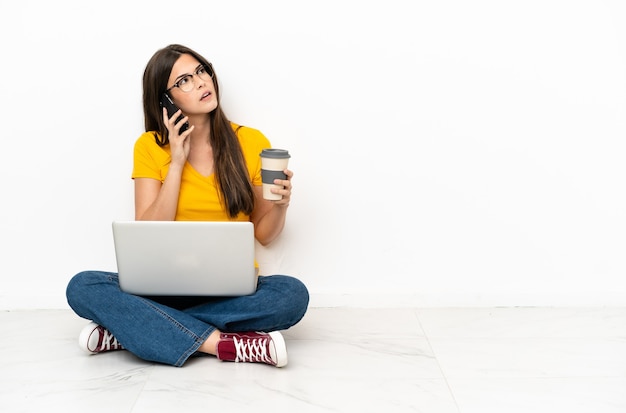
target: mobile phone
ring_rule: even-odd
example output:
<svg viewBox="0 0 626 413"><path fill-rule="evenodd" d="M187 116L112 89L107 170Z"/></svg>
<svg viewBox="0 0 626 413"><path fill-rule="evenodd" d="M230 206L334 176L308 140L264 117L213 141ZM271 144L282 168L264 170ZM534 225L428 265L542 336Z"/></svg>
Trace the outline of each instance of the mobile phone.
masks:
<svg viewBox="0 0 626 413"><path fill-rule="evenodd" d="M166 108L167 110L168 117L172 117L179 109L174 103L170 95L166 91L162 96L161 102L161 106ZM185 122L180 129L179 134L181 134L189 128L189 123ZM177 122L181 120L184 116L181 114L176 121Z"/></svg>

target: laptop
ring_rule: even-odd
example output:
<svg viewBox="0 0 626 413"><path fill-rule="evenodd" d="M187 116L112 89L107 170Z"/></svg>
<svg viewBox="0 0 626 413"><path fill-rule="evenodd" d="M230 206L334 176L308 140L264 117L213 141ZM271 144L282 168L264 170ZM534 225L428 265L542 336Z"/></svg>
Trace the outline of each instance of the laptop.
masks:
<svg viewBox="0 0 626 413"><path fill-rule="evenodd" d="M249 222L145 221L113 221L112 225L115 251L121 289L126 292L138 295L157 296L235 296L248 295L256 291L257 279L255 264L255 248L253 224Z"/></svg>

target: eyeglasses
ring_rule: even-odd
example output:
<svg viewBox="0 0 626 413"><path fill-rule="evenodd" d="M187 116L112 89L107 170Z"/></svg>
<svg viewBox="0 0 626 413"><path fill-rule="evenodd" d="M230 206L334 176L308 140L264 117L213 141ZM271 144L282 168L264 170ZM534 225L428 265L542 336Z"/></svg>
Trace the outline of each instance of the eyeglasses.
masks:
<svg viewBox="0 0 626 413"><path fill-rule="evenodd" d="M167 92L176 87L180 88L184 92L189 92L193 89L195 85L193 75L188 74L182 76L173 86L167 89ZM194 74L201 80L207 81L213 78L213 72L212 68L201 65L196 68Z"/></svg>

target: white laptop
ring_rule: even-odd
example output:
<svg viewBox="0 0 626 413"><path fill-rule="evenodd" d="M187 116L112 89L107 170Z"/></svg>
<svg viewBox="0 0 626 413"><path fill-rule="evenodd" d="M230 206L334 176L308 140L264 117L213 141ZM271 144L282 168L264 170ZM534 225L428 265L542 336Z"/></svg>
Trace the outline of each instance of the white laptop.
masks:
<svg viewBox="0 0 626 413"><path fill-rule="evenodd" d="M254 225L250 222L133 221L114 221L112 225L115 251L121 289L126 292L138 295L177 296L233 296L248 295L256 291L257 279L255 264Z"/></svg>

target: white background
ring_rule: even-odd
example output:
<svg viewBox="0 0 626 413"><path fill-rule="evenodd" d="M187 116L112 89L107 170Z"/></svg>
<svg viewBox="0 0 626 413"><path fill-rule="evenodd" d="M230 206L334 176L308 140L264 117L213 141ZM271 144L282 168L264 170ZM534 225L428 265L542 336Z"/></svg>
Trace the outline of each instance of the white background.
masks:
<svg viewBox="0 0 626 413"><path fill-rule="evenodd" d="M263 272L295 274L309 286L313 305L614 305L626 303L624 156L626 124L626 8L621 0L429 1L193 1L107 2L25 0L0 3L0 103L2 144L0 222L1 260L0 309L66 308L65 285L76 272L89 269L115 270L110 221L133 218L132 146L143 130L141 79L146 62L157 49L174 42L192 47L212 61L219 76L223 108L232 121L260 129L276 147L290 150L295 190L284 234L271 248L258 248Z"/></svg>

